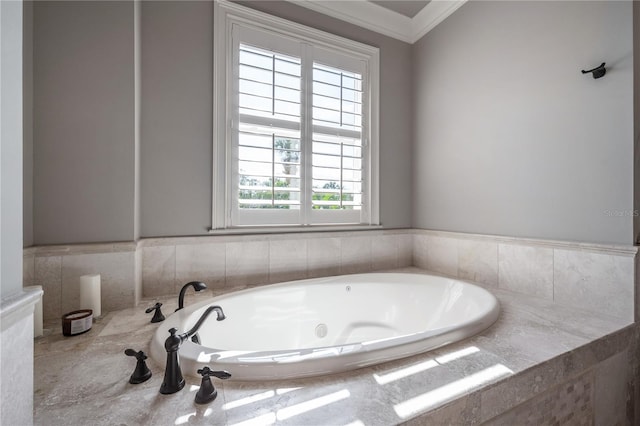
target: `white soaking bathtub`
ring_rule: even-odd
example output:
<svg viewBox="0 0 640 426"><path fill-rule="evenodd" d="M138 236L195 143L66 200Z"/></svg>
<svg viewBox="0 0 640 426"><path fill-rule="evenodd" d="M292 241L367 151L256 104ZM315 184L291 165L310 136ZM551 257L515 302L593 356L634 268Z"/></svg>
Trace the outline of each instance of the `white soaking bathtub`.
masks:
<svg viewBox="0 0 640 426"><path fill-rule="evenodd" d="M407 273L371 273L302 280L264 286L222 295L187 307L173 314L160 324L151 343L151 356L162 367L166 361L164 342L169 335L168 330L174 326L182 334L192 327L208 306L220 305L226 316L225 320L217 321L215 312L211 313L198 332L201 345L185 340L179 351L182 373L196 376L196 370L206 365L215 370L228 370L236 380L271 380L315 376L351 370L421 353L472 336L493 324L499 316L499 303L492 294L479 286L453 279L430 275Z"/></svg>

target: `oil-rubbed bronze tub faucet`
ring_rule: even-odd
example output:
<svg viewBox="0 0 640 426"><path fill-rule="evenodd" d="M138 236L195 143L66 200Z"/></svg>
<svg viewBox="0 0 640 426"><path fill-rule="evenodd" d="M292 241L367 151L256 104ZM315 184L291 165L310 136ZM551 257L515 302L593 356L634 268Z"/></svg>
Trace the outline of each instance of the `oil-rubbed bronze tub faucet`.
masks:
<svg viewBox="0 0 640 426"><path fill-rule="evenodd" d="M226 317L220 306L215 305L207 308L192 328L185 333L180 334L176 334L178 330L174 327L169 330L170 335L166 340L164 345L167 352L167 358L164 379L160 389L160 394L171 394L179 391L184 387L185 381L182 375L179 363L179 356L178 351L182 343L197 332L211 312L216 311L217 315L217 321L223 321Z"/></svg>

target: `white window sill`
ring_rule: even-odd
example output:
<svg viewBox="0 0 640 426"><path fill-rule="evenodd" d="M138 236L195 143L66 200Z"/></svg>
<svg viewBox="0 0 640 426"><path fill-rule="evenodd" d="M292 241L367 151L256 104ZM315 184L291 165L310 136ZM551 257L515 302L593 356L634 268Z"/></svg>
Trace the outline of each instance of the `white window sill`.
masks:
<svg viewBox="0 0 640 426"><path fill-rule="evenodd" d="M290 233L326 232L347 231L352 231L375 230L383 229L382 225L360 225L353 224L349 225L318 225L296 226L247 226L219 229L210 229L208 233L215 235L240 235L263 234Z"/></svg>

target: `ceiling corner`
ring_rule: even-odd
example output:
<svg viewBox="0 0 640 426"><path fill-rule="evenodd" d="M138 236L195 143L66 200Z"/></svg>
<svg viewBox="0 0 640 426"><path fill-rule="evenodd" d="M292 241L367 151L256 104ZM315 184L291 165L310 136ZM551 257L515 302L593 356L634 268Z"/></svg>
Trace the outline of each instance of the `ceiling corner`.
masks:
<svg viewBox="0 0 640 426"><path fill-rule="evenodd" d="M421 38L458 9L465 4L467 0L432 0L412 19L411 38L410 43L415 43Z"/></svg>
<svg viewBox="0 0 640 426"><path fill-rule="evenodd" d="M409 43L411 43L412 36L411 31L412 25L411 18L406 17L365 0L338 1L314 0L286 0L292 3L321 13L350 23L387 36Z"/></svg>
<svg viewBox="0 0 640 426"><path fill-rule="evenodd" d="M318 0L286 0L292 3L370 30L408 43L413 44L464 4L468 0L432 0L419 12L412 19L371 2L364 0L336 1Z"/></svg>

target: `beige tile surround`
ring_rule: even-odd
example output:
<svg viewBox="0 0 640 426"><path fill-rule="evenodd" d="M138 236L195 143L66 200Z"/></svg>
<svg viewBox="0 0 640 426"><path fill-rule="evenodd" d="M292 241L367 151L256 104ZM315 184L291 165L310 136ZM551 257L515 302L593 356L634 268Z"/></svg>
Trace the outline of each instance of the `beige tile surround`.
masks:
<svg viewBox="0 0 640 426"><path fill-rule="evenodd" d="M613 246L420 230L404 229L315 233L212 236L197 237L155 238L125 243L32 247L24 250L24 285L42 285L44 290L44 315L46 319L58 318L64 313L77 308L79 275L97 273L102 274L102 296L103 310L110 311L135 306L141 298L175 294L185 282L196 280L204 281L212 288L234 288L260 285L298 279L416 266L440 274L476 282L632 321L634 317L636 246Z"/></svg>
<svg viewBox="0 0 640 426"><path fill-rule="evenodd" d="M634 322L635 274L637 247L604 245L514 238L419 230L414 230L413 265L453 277L479 282L486 285L546 299L564 305L581 308L597 313L614 316Z"/></svg>
<svg viewBox="0 0 640 426"><path fill-rule="evenodd" d="M23 283L25 287L40 282L43 288L43 315L45 319L59 318L64 313L79 309L79 276L87 274L101 274L102 310L106 312L136 305L141 296L140 285L140 275L136 272L139 267L136 252L137 244L131 243L93 244L31 247L24 250L23 259Z"/></svg>

